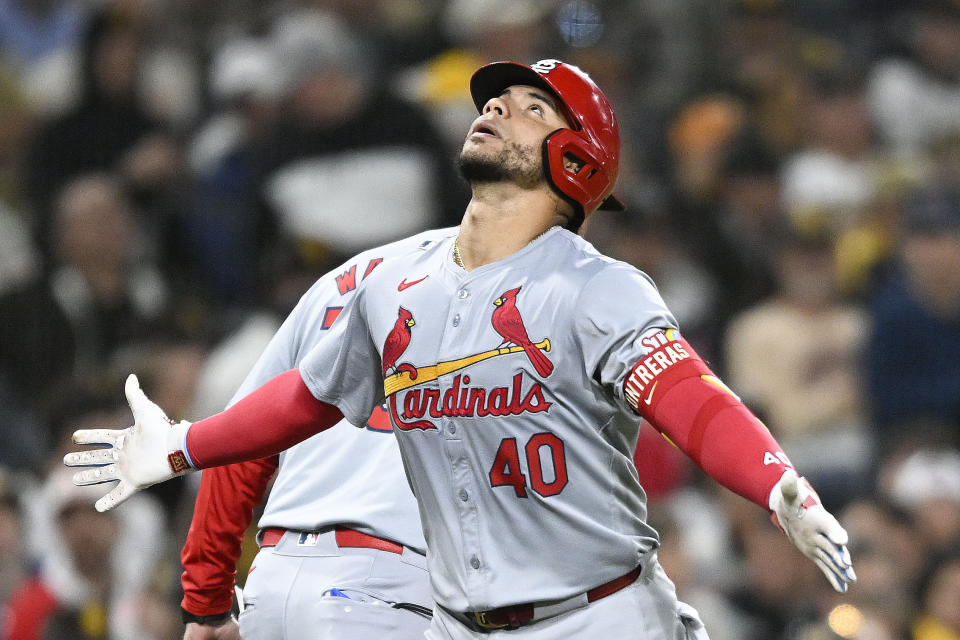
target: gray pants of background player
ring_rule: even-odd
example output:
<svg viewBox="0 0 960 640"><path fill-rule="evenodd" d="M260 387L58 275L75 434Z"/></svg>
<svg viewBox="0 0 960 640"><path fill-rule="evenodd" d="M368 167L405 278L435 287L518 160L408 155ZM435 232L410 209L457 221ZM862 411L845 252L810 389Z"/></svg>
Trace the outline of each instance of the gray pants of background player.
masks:
<svg viewBox="0 0 960 640"><path fill-rule="evenodd" d="M428 611L433 608L425 557L407 548L400 554L374 549L337 547L333 532L303 538L295 532L286 532L275 547L262 547L254 561L243 590L244 607L239 616L240 633L244 640L347 640L422 639L430 623L428 618L408 609L391 607L391 603L401 602L419 605Z"/></svg>
<svg viewBox="0 0 960 640"><path fill-rule="evenodd" d="M656 553L651 553L644 564L640 578L628 586L606 597L567 612L540 620L513 630L487 631L474 631L459 620L459 614L452 614L441 607L435 609L433 622L426 636L428 640L567 640L583 638L609 640L709 640L699 616L693 608L677 600L675 588L656 560Z"/></svg>

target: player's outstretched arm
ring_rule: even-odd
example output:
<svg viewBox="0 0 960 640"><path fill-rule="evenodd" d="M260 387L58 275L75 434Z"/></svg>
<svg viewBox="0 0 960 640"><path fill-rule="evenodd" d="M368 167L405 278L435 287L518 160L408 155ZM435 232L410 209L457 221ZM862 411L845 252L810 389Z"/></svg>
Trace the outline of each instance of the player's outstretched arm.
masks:
<svg viewBox="0 0 960 640"><path fill-rule="evenodd" d="M122 430L80 430L74 433L74 443L104 446L102 448L65 454L64 465L76 467L92 467L74 474L74 483L82 485L119 481L115 487L95 503L99 511L108 511L142 489L192 470L260 458L275 454L335 424L343 417L339 409L314 398L303 382L297 370L293 369L277 376L223 412L192 424L185 421L174 424L141 391L134 375L127 380L127 398L134 416L134 425Z"/></svg>
<svg viewBox="0 0 960 640"><path fill-rule="evenodd" d="M637 363L624 382L625 397L632 408L665 435L709 475L722 485L772 512L780 527L799 550L819 567L836 590L843 593L856 578L847 547L847 534L833 516L827 512L806 480L798 478L788 458L773 436L760 421L713 373L687 342L678 336L662 334L655 342L660 345Z"/></svg>

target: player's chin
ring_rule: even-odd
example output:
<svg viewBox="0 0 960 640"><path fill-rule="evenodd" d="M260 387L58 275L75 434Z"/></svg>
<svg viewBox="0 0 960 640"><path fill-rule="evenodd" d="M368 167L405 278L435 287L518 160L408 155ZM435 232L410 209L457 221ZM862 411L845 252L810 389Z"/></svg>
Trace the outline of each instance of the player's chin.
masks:
<svg viewBox="0 0 960 640"><path fill-rule="evenodd" d="M483 156L491 157L494 151L495 143L501 139L490 136L486 136L479 134L474 134L467 137L461 149L461 159L465 156L485 157Z"/></svg>
<svg viewBox="0 0 960 640"><path fill-rule="evenodd" d="M505 179L503 164L498 159L498 154L494 151L482 148L482 145L470 145L469 140L458 157L458 168L462 177L469 182L477 181L482 182L495 182Z"/></svg>

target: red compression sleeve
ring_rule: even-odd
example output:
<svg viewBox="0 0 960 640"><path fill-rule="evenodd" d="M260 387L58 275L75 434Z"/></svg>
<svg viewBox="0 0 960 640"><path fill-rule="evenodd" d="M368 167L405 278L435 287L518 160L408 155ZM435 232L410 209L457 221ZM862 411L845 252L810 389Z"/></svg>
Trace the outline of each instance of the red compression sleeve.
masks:
<svg viewBox="0 0 960 640"><path fill-rule="evenodd" d="M193 424L187 432L186 443L187 452L195 468L204 468L260 458L278 453L339 422L343 416L337 407L315 399L302 380L297 369L292 369L275 377L222 412Z"/></svg>
<svg viewBox="0 0 960 640"><path fill-rule="evenodd" d="M184 568L181 578L183 593L182 608L197 616L215 615L230 611L232 605L237 561L241 554L242 539L252 519L254 507L262 501L267 485L278 467L279 455L263 459L207 469L202 474L193 517L181 554L181 561Z"/></svg>
<svg viewBox="0 0 960 640"><path fill-rule="evenodd" d="M636 364L624 383L626 397L633 409L664 434L709 475L725 487L767 509L770 491L791 463L769 431L713 373L690 346L675 331L661 335L661 344Z"/></svg>

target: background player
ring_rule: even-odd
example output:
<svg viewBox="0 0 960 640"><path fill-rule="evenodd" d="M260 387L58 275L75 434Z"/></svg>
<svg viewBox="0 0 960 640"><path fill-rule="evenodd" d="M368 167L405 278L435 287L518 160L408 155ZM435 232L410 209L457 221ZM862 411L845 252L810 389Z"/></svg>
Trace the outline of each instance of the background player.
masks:
<svg viewBox="0 0 960 640"><path fill-rule="evenodd" d="M421 638L429 624L430 598L423 537L414 500L405 478L387 413L378 407L362 430L344 422L323 436L309 439L280 454L259 460L209 469L202 474L193 520L182 552L185 640L236 638L254 639L341 638L379 640L383 638ZM455 229L428 232L360 254L315 283L283 323L229 404L283 372L297 367L303 356L326 334L357 287L383 260L455 236ZM238 623L230 617L234 579L242 537L275 472L276 478L259 522L261 550L253 563L244 588L244 607ZM399 602L410 604L400 608L380 605Z"/></svg>
<svg viewBox="0 0 960 640"><path fill-rule="evenodd" d="M656 560L657 534L645 522L645 501L630 460L640 414L663 432L721 484L770 510L796 546L816 564L839 592L855 579L843 530L797 473L771 435L680 338L673 318L649 280L633 268L600 255L574 233L587 215L602 205L617 206L611 195L617 172L620 136L612 109L598 87L577 68L548 59L529 67L513 63L486 65L473 76L471 90L482 113L471 129L461 155L461 169L474 190L458 236L420 253L399 257L367 279L344 317L295 369L281 374L222 413L193 425L183 422L166 429L163 413L144 397L132 376L127 388L137 425L125 432L77 432L77 443L108 443L112 448L67 455L67 465L115 464L77 474L78 484L122 480L97 506L108 509L141 487L186 471L280 450L345 416L357 423L386 398L422 515L436 609L428 638L481 637L491 630L512 628L511 637L546 638L592 637L643 628L647 638L703 637L697 615L681 603ZM385 344L403 344L390 373L383 373ZM520 322L530 344L505 344L521 334L504 328ZM548 353L552 368L529 356L529 345ZM506 303L520 311L494 320L495 309ZM410 312L409 321L397 327L398 308ZM391 332L414 330L407 342ZM259 428L269 416L271 433Z"/></svg>

